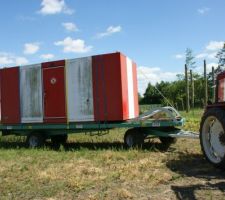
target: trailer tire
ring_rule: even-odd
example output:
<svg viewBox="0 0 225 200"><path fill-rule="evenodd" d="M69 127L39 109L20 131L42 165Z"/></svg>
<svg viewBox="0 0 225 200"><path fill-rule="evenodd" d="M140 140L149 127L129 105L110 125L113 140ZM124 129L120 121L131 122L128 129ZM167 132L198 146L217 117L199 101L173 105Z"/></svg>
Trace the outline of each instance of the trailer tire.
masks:
<svg viewBox="0 0 225 200"><path fill-rule="evenodd" d="M44 146L45 139L43 135L38 133L32 133L28 135L26 141L27 146L30 148L39 148L43 146Z"/></svg>
<svg viewBox="0 0 225 200"><path fill-rule="evenodd" d="M200 142L202 151L207 161L216 167L225 170L225 111L221 109L217 108L211 108L206 111L203 116L201 121L200 128Z"/></svg>
<svg viewBox="0 0 225 200"><path fill-rule="evenodd" d="M137 128L135 128L127 130L124 136L124 143L125 147L129 148L138 147L136 148L141 148L143 146L144 142L144 135L141 131L141 130Z"/></svg>

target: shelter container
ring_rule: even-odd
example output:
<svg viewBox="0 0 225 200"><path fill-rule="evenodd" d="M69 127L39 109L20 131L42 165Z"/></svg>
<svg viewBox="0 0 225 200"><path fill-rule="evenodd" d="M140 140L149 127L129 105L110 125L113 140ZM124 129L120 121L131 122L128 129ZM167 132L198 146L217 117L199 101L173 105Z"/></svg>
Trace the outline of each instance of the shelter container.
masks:
<svg viewBox="0 0 225 200"><path fill-rule="evenodd" d="M137 78L136 64L129 58L119 52L108 54L72 59L49 62L19 67L0 69L1 87L1 115L3 124L32 123L52 123L95 122L124 121L138 117L139 113L138 103Z"/></svg>

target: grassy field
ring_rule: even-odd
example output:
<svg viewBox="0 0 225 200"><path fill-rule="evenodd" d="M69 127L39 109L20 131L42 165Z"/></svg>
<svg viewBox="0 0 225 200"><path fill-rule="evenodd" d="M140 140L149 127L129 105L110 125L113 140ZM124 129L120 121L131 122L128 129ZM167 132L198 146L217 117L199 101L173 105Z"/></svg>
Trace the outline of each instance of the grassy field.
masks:
<svg viewBox="0 0 225 200"><path fill-rule="evenodd" d="M8 137L0 138L0 200L9 199L44 199L48 200L59 199L133 199L156 199L160 200L167 199L225 199L225 186L224 173L214 168L205 161L200 150L199 141L192 139L179 139L177 143L172 145L167 151L164 151L162 146L158 139L154 139L147 141L142 150L133 149L129 150L123 148L123 134L125 130L113 130L107 135L101 137L85 135L70 135L69 142L65 147L61 147L59 151L52 150L48 145L43 149L27 149L23 142L24 138L20 137ZM181 113L186 119L186 124L184 129L198 131L202 110L193 110L189 114Z"/></svg>

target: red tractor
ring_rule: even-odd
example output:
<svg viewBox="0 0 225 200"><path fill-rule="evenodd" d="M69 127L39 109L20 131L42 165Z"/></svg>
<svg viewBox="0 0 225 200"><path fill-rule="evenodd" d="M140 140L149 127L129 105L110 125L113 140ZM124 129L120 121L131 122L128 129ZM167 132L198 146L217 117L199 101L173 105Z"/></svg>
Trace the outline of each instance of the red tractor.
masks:
<svg viewBox="0 0 225 200"><path fill-rule="evenodd" d="M215 166L220 168L225 169L225 72L221 72L217 77L216 90L216 98L215 103L207 105L207 106L203 115L200 126L200 141L202 150L207 160Z"/></svg>

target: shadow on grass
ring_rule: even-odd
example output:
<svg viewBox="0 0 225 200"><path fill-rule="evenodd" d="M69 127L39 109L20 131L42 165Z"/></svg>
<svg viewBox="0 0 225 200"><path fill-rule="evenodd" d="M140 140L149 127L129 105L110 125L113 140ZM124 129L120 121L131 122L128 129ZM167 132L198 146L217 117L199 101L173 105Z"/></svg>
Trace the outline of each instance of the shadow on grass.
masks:
<svg viewBox="0 0 225 200"><path fill-rule="evenodd" d="M83 149L92 150L115 150L119 151L129 149L125 147L124 143L120 142L76 142L70 141L62 146L65 151L74 151ZM25 139L7 140L0 140L0 148L7 149L13 149L28 148L28 147L25 142ZM152 142L145 142L143 146L138 149L153 151L159 151L163 152L168 150L168 147L162 144L163 143L158 143L154 141L150 141ZM57 150L61 150L60 146L55 146L49 141L45 142L45 147L50 149ZM170 147L170 151L173 151L172 147L171 149Z"/></svg>
<svg viewBox="0 0 225 200"><path fill-rule="evenodd" d="M214 183L198 184L186 186L171 186L171 189L175 192L177 199L182 200L195 200L199 199L200 195L201 195L201 199L209 199L217 199L215 194L215 198L214 195L210 192L212 191L219 190L223 193L225 193L225 181L220 181L222 182ZM206 194L199 194L199 196L196 196L196 191L204 191L202 190L206 191ZM221 197L221 196L222 195L218 196Z"/></svg>
<svg viewBox="0 0 225 200"><path fill-rule="evenodd" d="M196 191L203 191L201 190L208 191L209 195L211 191L218 190L222 192L223 193L225 193L225 182L224 180L225 176L225 172L215 168L207 162L201 154L190 154L180 153L177 159L174 159L170 160L166 163L167 167L171 169L173 171L183 176L192 177L202 179L204 180L204 184L192 184L185 186L176 185L172 185L171 188L174 192L176 195L178 199L197 199L196 195Z"/></svg>
<svg viewBox="0 0 225 200"><path fill-rule="evenodd" d="M121 151L119 150L124 150L129 149L121 142L75 142L73 143L68 143L64 145L65 150L68 151L72 151L81 149L96 150L112 150L110 149ZM154 142L147 142L141 147L139 147L139 149L153 151L165 151L169 148L167 147L166 147L160 143Z"/></svg>

